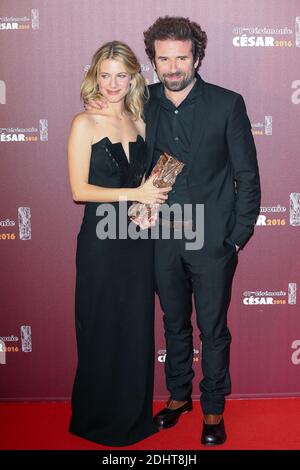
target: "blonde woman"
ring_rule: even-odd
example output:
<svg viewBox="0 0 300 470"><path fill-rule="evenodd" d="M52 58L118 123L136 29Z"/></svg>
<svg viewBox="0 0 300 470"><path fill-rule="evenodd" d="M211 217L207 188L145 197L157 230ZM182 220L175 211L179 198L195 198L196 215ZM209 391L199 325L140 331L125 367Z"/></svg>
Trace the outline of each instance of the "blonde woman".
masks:
<svg viewBox="0 0 300 470"><path fill-rule="evenodd" d="M103 44L94 54L90 68L81 86L81 97L86 102L104 97L109 105L96 113L84 112L76 115L72 123L68 145L68 158L71 189L74 201L86 202L83 220L78 238L76 261L77 268L75 310L78 362L72 397L72 414L70 429L72 433L95 442L111 446L129 445L157 432L152 417L153 371L153 322L154 300L153 271L153 240L119 236L118 216L125 203L119 200L164 203L171 188L161 189L154 187L152 177L144 183L143 178L146 167L146 154L144 138L145 127L142 118L146 86L136 56L126 44L116 41ZM105 219L104 212L111 208L110 215L116 214L116 221Z"/></svg>

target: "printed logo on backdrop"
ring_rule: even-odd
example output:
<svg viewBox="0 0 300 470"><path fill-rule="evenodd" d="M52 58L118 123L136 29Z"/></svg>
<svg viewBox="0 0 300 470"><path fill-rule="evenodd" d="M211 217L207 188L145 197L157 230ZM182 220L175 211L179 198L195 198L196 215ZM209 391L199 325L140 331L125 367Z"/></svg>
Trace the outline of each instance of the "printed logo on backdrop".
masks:
<svg viewBox="0 0 300 470"><path fill-rule="evenodd" d="M15 142L37 142L39 141L44 142L48 141L48 119L40 119L39 122L38 127L22 128L0 128L0 142L4 142L8 143Z"/></svg>
<svg viewBox="0 0 300 470"><path fill-rule="evenodd" d="M39 29L40 24L39 23L39 9L31 9L29 16L16 17L14 16L4 16L0 17L0 30L7 30L5 31L14 30L35 30Z"/></svg>
<svg viewBox="0 0 300 470"><path fill-rule="evenodd" d="M232 43L234 47L281 47L279 48L288 47L300 47L300 15L294 19L294 25L288 26L273 28L266 26L261 27L257 26L237 26L232 29L233 36Z"/></svg>
<svg viewBox="0 0 300 470"><path fill-rule="evenodd" d="M4 336L0 336L0 364L7 364L7 353L14 353L23 352L25 353L32 352L32 331L30 325L22 325L20 328L20 337L14 335Z"/></svg>
<svg viewBox="0 0 300 470"><path fill-rule="evenodd" d="M165 349L159 349L157 352L157 362L161 363L165 363L166 360L167 352ZM201 352L199 349L195 349L194 347L193 360L193 362L199 362Z"/></svg>
<svg viewBox="0 0 300 470"><path fill-rule="evenodd" d="M6 349L4 341L0 339L0 365L5 365L6 363Z"/></svg>
<svg viewBox="0 0 300 470"><path fill-rule="evenodd" d="M2 80L0 80L0 104L6 104L6 85L4 81Z"/></svg>
<svg viewBox="0 0 300 470"><path fill-rule="evenodd" d="M29 207L18 207L18 225L16 225L16 221L8 218L0 220L0 241L7 240L16 240L18 236L20 240L31 240L32 233L31 228L31 211Z"/></svg>
<svg viewBox="0 0 300 470"><path fill-rule="evenodd" d="M291 96L291 100L293 104L298 105L300 102L300 80L294 80L291 85L291 88L295 90L292 94Z"/></svg>
<svg viewBox="0 0 300 470"><path fill-rule="evenodd" d="M291 193L290 196L290 225L292 226L299 227L300 225L300 193Z"/></svg>
<svg viewBox="0 0 300 470"><path fill-rule="evenodd" d="M297 365L299 365L300 363L300 340L297 339L292 342L291 347L294 351L292 352L291 359L292 364Z"/></svg>
<svg viewBox="0 0 300 470"><path fill-rule="evenodd" d="M292 305L296 305L297 297L297 284L293 282L288 283L288 291L245 291L243 294L243 304L247 306L258 305L285 305L287 304Z"/></svg>
<svg viewBox="0 0 300 470"><path fill-rule="evenodd" d="M289 202L289 212L286 206L279 204L275 204L272 206L261 206L260 211L256 224L258 226L272 226L283 227L289 225L295 227L300 227L300 193L294 192L290 193Z"/></svg>
<svg viewBox="0 0 300 470"><path fill-rule="evenodd" d="M158 77L156 73L151 64L141 64L141 69L142 73L146 80L147 85L152 84L158 83L159 81Z"/></svg>
<svg viewBox="0 0 300 470"><path fill-rule="evenodd" d="M259 121L257 122L251 123L252 129L252 134L255 136L263 136L261 135L271 136L272 134L272 125L273 121L271 115L267 115L269 116L264 116L264 120Z"/></svg>

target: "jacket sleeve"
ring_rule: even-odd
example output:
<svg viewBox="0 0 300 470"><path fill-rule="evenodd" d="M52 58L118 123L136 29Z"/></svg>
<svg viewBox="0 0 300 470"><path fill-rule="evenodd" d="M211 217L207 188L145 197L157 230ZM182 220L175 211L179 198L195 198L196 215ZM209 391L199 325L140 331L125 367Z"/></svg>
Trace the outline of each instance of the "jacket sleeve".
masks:
<svg viewBox="0 0 300 470"><path fill-rule="evenodd" d="M236 222L232 232L228 238L239 247L243 247L253 232L255 223L260 210L260 199L261 197L259 173L255 146L250 123L246 110L244 101L241 95L237 94L230 115L227 128L227 141L229 153L234 173L236 192L235 204Z"/></svg>

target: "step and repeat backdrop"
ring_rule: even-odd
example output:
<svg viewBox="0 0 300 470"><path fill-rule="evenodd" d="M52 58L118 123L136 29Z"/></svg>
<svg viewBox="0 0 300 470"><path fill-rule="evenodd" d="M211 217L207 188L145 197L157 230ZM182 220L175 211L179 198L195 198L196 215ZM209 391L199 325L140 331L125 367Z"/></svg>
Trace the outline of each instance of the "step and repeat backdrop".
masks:
<svg viewBox="0 0 300 470"><path fill-rule="evenodd" d="M186 16L198 22L208 34L208 47L200 72L204 80L236 91L244 95L257 148L262 184L262 205L254 236L240 254L229 313L229 322L233 338L231 355L232 397L300 396L300 272L299 249L300 225L300 0L142 0L1 0L0 7L0 154L0 290L0 400L33 399L54 400L70 398L76 363L76 349L74 323L75 251L84 205L72 202L67 173L66 144L72 116L83 110L79 97L80 85L95 50L104 42L116 39L126 41L138 55L144 75L150 84L156 81L155 73L145 53L142 33L157 17L167 15ZM164 380L164 363L166 355L161 310L157 301L156 317L155 378L155 398L164 398L168 395ZM201 377L201 347L198 330L194 327L194 397L199 395L198 383Z"/></svg>

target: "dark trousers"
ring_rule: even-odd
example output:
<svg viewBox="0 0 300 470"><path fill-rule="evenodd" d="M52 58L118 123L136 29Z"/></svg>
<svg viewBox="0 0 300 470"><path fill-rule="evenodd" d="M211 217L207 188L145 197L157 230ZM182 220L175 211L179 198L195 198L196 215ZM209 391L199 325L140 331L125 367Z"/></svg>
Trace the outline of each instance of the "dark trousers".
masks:
<svg viewBox="0 0 300 470"><path fill-rule="evenodd" d="M164 315L164 323L167 355L165 364L166 382L172 399L186 401L191 395L194 372L192 367L193 361L193 345L191 320L192 308L192 293L194 297L197 319L202 345L202 358L201 363L203 375L203 379L200 384L202 410L204 414L223 414L225 403L225 396L230 393L231 385L229 370L229 354L231 337L227 324L227 312L230 301L232 281L237 263L237 255L234 246L226 244L219 252L218 257L214 258L206 253L204 249L196 251L185 250L185 239L178 239L160 240L155 241L155 264L156 288Z"/></svg>

